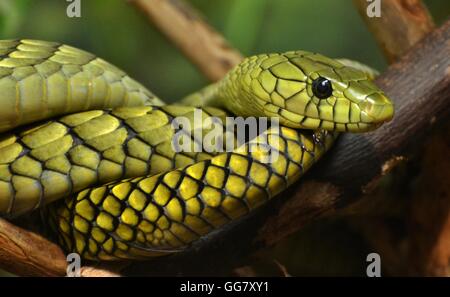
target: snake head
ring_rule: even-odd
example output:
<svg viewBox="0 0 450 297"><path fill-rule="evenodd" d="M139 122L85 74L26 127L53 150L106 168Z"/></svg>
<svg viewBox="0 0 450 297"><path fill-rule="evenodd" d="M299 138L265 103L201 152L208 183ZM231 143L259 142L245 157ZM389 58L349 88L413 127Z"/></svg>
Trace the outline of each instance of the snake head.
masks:
<svg viewBox="0 0 450 297"><path fill-rule="evenodd" d="M394 112L393 104L387 96L372 82L373 74L368 68L360 67L358 68L347 66L337 60L329 58L319 54L302 51L293 51L282 54L274 54L254 56L246 59L228 74L231 84L224 88L230 90L226 97L231 98L239 98L239 100L227 99L231 104L226 105L233 111L245 115L272 116L279 117L281 124L295 128L310 129L324 129L329 131L348 132L363 132L372 130L378 127L383 123L392 119Z"/></svg>

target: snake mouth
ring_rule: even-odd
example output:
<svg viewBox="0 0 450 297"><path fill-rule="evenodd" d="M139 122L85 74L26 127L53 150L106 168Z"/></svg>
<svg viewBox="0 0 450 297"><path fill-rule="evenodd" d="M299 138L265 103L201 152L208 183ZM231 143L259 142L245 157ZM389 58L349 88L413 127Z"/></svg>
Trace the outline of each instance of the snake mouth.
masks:
<svg viewBox="0 0 450 297"><path fill-rule="evenodd" d="M358 128L353 130L351 129L348 130L354 133L369 132L377 129L385 123L391 121L394 115L394 108L393 104L387 104L383 105L375 105L368 108L371 109L366 112L366 122L362 122L357 125Z"/></svg>
<svg viewBox="0 0 450 297"><path fill-rule="evenodd" d="M382 124L389 121L393 119L394 113L394 106L390 99L384 95L379 93L375 93L367 97L366 101L363 104L362 108L362 112L365 113L370 120L369 124L371 124L375 127L378 127Z"/></svg>
<svg viewBox="0 0 450 297"><path fill-rule="evenodd" d="M384 104L380 105L377 104L370 106L366 112L368 116L372 118L374 123L379 123L381 124L389 121L393 119L394 113L394 107L392 103L388 104Z"/></svg>

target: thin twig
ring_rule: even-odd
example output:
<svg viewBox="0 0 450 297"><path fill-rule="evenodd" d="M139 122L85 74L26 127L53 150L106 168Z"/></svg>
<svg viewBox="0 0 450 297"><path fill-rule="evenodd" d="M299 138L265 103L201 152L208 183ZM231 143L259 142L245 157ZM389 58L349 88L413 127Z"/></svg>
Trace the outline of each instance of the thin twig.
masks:
<svg viewBox="0 0 450 297"><path fill-rule="evenodd" d="M151 22L155 24L160 31L168 37L199 69L208 78L213 81L221 79L230 68L239 63L242 59L240 53L232 48L223 37L204 21L194 9L181 0L173 0L169 1L161 0L128 0L147 16Z"/></svg>

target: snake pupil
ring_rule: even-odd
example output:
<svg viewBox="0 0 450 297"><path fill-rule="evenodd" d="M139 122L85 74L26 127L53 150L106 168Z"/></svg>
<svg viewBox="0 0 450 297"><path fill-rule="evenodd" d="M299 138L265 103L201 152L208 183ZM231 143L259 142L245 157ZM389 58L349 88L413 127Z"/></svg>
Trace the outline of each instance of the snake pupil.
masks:
<svg viewBox="0 0 450 297"><path fill-rule="evenodd" d="M312 84L312 88L313 94L317 97L321 99L329 98L332 94L332 87L331 82L327 79L322 77L318 77L320 78L315 79Z"/></svg>

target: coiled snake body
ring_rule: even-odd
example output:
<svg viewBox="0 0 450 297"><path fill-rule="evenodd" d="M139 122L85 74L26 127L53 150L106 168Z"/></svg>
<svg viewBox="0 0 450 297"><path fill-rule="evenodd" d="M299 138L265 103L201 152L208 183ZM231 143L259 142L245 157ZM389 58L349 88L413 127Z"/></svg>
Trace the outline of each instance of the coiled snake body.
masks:
<svg viewBox="0 0 450 297"><path fill-rule="evenodd" d="M302 51L260 55L247 58L220 81L186 98L183 105L167 105L119 69L89 53L62 44L31 40L0 41L0 132L4 132L0 139L0 216L11 217L26 213L45 205L49 206L49 217L61 244L69 252L77 252L85 258L97 260L140 259L179 251L210 232L247 214L281 192L298 179L330 148L338 132L362 132L371 130L393 117L393 104L371 81L374 72L357 63L330 59L321 55ZM279 130L272 127L233 151L220 153L213 150L178 152L172 146L173 136L182 129L193 133L193 128L174 128L173 120L181 116L193 122L196 108L192 105L202 105L203 115L224 119L228 115L220 107L238 116L277 117L281 124ZM279 156L270 162L266 162L267 146ZM212 128L203 123L199 130L208 131Z"/></svg>

